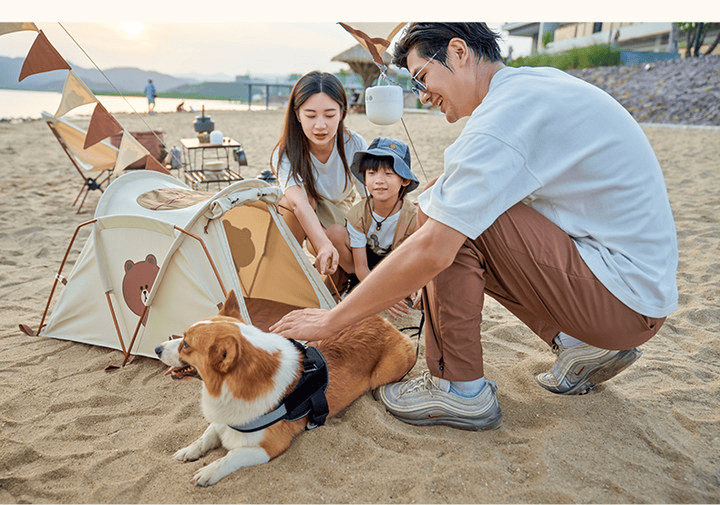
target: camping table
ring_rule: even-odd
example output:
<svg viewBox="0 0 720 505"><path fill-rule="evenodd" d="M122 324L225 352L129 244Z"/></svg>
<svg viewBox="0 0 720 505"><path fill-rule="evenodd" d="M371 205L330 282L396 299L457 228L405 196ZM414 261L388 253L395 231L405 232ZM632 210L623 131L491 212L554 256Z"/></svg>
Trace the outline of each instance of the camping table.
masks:
<svg viewBox="0 0 720 505"><path fill-rule="evenodd" d="M227 184L244 179L239 173L231 168L231 162L234 150L243 147L239 142L225 136L222 144L201 143L197 138L187 138L179 140L184 149L183 164L184 179L193 189L204 183L207 191L210 183ZM224 163L223 169L209 179L204 169L208 161Z"/></svg>

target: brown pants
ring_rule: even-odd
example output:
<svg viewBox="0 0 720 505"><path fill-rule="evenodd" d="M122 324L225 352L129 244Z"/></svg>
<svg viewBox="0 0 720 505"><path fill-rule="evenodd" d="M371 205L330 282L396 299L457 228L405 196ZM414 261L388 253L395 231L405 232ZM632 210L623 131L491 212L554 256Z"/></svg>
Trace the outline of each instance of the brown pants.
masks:
<svg viewBox="0 0 720 505"><path fill-rule="evenodd" d="M657 333L666 318L657 319L640 315L615 298L594 275L583 261L570 237L553 223L533 209L523 204L517 204L502 215L478 239L465 241L453 263L425 287L423 298L427 322L425 331L426 361L432 375L450 380L473 380L484 376L480 328L485 293L489 294L516 316L548 344L561 331L593 346L608 349L629 349L645 342Z"/></svg>

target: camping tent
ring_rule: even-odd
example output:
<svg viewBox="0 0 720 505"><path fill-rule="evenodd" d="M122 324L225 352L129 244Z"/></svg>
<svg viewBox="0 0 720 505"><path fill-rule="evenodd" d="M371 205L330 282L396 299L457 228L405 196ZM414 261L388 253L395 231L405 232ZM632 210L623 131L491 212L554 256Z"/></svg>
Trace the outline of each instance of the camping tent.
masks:
<svg viewBox="0 0 720 505"><path fill-rule="evenodd" d="M215 194L197 192L171 176L151 171L139 171L123 175L110 184L98 202L94 219L78 226L68 251L81 228L90 227L90 234L68 277L62 277L66 253L37 334L123 350L126 362L131 354L155 357L154 348L173 335L181 335L187 327L201 319L215 315L231 288L238 296L243 317L263 330L290 310L307 307L331 308L335 302L304 251L293 237L275 206L281 195L280 189L257 179L240 181ZM47 324L43 326L58 280L65 284Z"/></svg>

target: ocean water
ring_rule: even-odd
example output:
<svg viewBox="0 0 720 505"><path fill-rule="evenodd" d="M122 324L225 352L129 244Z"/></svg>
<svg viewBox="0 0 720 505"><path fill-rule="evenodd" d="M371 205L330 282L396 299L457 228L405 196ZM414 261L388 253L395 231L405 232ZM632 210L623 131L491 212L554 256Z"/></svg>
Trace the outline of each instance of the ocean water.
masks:
<svg viewBox="0 0 720 505"><path fill-rule="evenodd" d="M57 111L62 97L61 92L47 92L0 89L0 119L35 119L40 118L43 111L53 114ZM215 110L248 110L248 105L237 101L204 99L157 98L155 112L174 112L179 104L184 101L184 109L200 112L204 105L206 111ZM110 113L147 113L148 109L147 99L143 97L132 96L128 97L98 95L97 98ZM70 111L68 116L79 116L92 114L94 104L87 104ZM265 110L265 104L252 104L251 110Z"/></svg>

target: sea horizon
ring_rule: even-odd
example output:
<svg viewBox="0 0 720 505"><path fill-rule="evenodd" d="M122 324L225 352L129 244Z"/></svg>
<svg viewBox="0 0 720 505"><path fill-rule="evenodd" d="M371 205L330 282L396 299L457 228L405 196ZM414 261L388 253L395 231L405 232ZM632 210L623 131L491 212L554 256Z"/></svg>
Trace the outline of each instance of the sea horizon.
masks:
<svg viewBox="0 0 720 505"><path fill-rule="evenodd" d="M60 104L62 96L61 92L5 89L0 89L0 120L27 120L40 119L43 111L54 115ZM203 107L206 111L217 110L249 110L248 104L238 100L216 99L193 99L158 97L156 101L155 112L159 113L176 111L179 104L184 103L185 110L200 113ZM143 96L129 96L99 95L95 96L110 113L148 113L147 99ZM91 116L93 108L93 104L86 104L71 111L66 115L78 117ZM264 103L253 103L250 110L266 110ZM269 108L277 108L274 103Z"/></svg>

